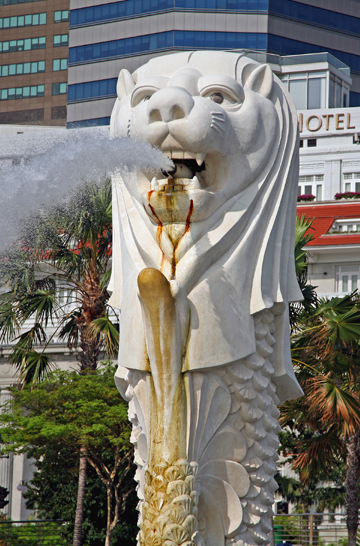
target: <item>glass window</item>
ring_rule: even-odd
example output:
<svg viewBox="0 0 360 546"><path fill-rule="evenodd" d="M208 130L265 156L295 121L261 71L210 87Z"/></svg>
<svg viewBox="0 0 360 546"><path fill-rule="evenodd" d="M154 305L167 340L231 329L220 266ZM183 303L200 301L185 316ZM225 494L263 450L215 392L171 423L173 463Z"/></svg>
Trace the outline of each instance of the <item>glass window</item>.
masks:
<svg viewBox="0 0 360 546"><path fill-rule="evenodd" d="M25 74L29 74L31 70L31 64L29 61L28 63L24 63L24 72Z"/></svg>
<svg viewBox="0 0 360 546"><path fill-rule="evenodd" d="M356 275L351 275L351 290L352 292L356 290L357 288L357 284L358 276Z"/></svg>
<svg viewBox="0 0 360 546"><path fill-rule="evenodd" d="M53 71L67 70L67 59L54 59L53 62Z"/></svg>
<svg viewBox="0 0 360 546"><path fill-rule="evenodd" d="M342 287L341 291L346 293L348 290L348 275L343 275L342 278Z"/></svg>
<svg viewBox="0 0 360 546"><path fill-rule="evenodd" d="M65 83L54 83L52 89L52 94L54 95L65 94L67 90L67 84Z"/></svg>
<svg viewBox="0 0 360 546"><path fill-rule="evenodd" d="M326 96L326 78L310 78L308 81L308 108L311 109L325 108Z"/></svg>
<svg viewBox="0 0 360 546"><path fill-rule="evenodd" d="M316 188L316 199L317 201L321 201L322 199L322 185L317 185Z"/></svg>
<svg viewBox="0 0 360 546"><path fill-rule="evenodd" d="M39 14L34 14L32 17L32 25L39 25Z"/></svg>
<svg viewBox="0 0 360 546"><path fill-rule="evenodd" d="M14 64L10 65L9 66L9 75L16 75L16 65Z"/></svg>
<svg viewBox="0 0 360 546"><path fill-rule="evenodd" d="M69 20L69 12L68 10L64 10L62 11L55 11L54 14L54 21L55 23L67 21Z"/></svg>
<svg viewBox="0 0 360 546"><path fill-rule="evenodd" d="M63 34L65 35L54 35L54 43L53 41L54 47L67 46L68 44L68 34Z"/></svg>
<svg viewBox="0 0 360 546"><path fill-rule="evenodd" d="M289 83L289 91L296 105L297 109L302 110L306 109L306 80L304 79L298 80L291 80Z"/></svg>
<svg viewBox="0 0 360 546"><path fill-rule="evenodd" d="M337 108L341 107L342 89L342 87L340 83L338 82L336 82L335 87L335 108Z"/></svg>
<svg viewBox="0 0 360 546"><path fill-rule="evenodd" d="M334 104L335 96L334 98L335 92L335 82L333 78L334 77L330 77L329 88L329 108L334 108Z"/></svg>

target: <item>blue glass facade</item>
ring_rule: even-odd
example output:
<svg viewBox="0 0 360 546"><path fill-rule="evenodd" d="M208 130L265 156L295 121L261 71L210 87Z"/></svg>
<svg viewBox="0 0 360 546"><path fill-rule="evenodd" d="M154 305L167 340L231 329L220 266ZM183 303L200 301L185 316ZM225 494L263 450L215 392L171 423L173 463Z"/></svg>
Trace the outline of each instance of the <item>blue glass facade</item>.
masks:
<svg viewBox="0 0 360 546"><path fill-rule="evenodd" d="M73 84L68 86L68 102L71 103L79 101L101 99L105 98L114 97L116 96L116 88L117 78L108 79L97 81L86 82L77 84Z"/></svg>
<svg viewBox="0 0 360 546"><path fill-rule="evenodd" d="M360 18L350 16L330 10L314 7L291 0L134 0L111 3L72 10L70 16L70 28L95 24L176 10L183 11L216 11L254 13L266 13L282 16L294 20L355 35L360 37Z"/></svg>
<svg viewBox="0 0 360 546"><path fill-rule="evenodd" d="M106 60L122 57L137 55L153 51L158 51L172 49L240 49L245 48L265 51L267 46L267 35L258 33L211 32L201 31L169 31L166 32L135 37L74 47L69 49L69 66Z"/></svg>
<svg viewBox="0 0 360 546"><path fill-rule="evenodd" d="M121 58L174 50L210 49L219 50L244 49L257 50L280 55L293 55L322 52L327 51L350 67L352 72L360 74L360 49L343 51L313 44L269 33L207 31L170 30L162 32L89 44L70 48L69 53L69 66L101 62ZM168 12L179 11L184 12L243 13L266 14L334 31L351 36L360 36L360 18L309 5L293 0L124 0L106 4L71 10L70 15L70 28L77 28ZM68 86L68 99L70 103L113 97L116 95L116 77L105 80L81 83ZM350 106L360 106L360 93L350 92Z"/></svg>
<svg viewBox="0 0 360 546"><path fill-rule="evenodd" d="M227 11L250 12L262 12L266 13L268 10L269 0L136 0L134 1L123 1L72 10L70 16L70 28L89 25L112 21L175 10L185 11Z"/></svg>
<svg viewBox="0 0 360 546"><path fill-rule="evenodd" d="M78 128L90 127L99 126L106 126L110 124L110 117L104 117L100 118L95 118L67 123L67 129Z"/></svg>

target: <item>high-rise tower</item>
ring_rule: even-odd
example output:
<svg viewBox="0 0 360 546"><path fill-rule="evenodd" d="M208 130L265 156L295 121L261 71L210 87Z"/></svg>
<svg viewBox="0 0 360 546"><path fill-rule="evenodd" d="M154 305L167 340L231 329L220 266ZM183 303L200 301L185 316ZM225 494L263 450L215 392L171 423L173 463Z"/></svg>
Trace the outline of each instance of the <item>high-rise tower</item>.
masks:
<svg viewBox="0 0 360 546"><path fill-rule="evenodd" d="M15 124L66 125L67 81L69 9L69 0L0 0L0 124Z"/></svg>

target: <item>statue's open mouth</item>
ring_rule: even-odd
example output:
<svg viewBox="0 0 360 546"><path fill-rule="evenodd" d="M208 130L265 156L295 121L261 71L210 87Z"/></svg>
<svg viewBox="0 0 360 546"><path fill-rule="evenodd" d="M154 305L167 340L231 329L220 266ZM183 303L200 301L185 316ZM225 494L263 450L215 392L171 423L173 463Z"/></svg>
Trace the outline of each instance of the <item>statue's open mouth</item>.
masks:
<svg viewBox="0 0 360 546"><path fill-rule="evenodd" d="M153 177L151 181L151 190L158 191L178 191L200 189L206 185L205 180L206 168L205 159L206 153L200 153L197 154L188 152L163 152L170 158L174 164L173 169L162 172L160 177Z"/></svg>

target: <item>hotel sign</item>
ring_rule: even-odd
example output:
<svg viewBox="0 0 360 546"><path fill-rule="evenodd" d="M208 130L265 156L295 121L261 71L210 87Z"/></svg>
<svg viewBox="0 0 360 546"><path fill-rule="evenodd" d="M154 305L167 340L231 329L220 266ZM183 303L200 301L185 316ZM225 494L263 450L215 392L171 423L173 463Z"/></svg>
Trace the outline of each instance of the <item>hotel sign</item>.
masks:
<svg viewBox="0 0 360 546"><path fill-rule="evenodd" d="M313 138L323 136L335 136L346 134L360 133L360 106L353 108L333 109L311 110L298 111L298 117L300 137L309 138Z"/></svg>

